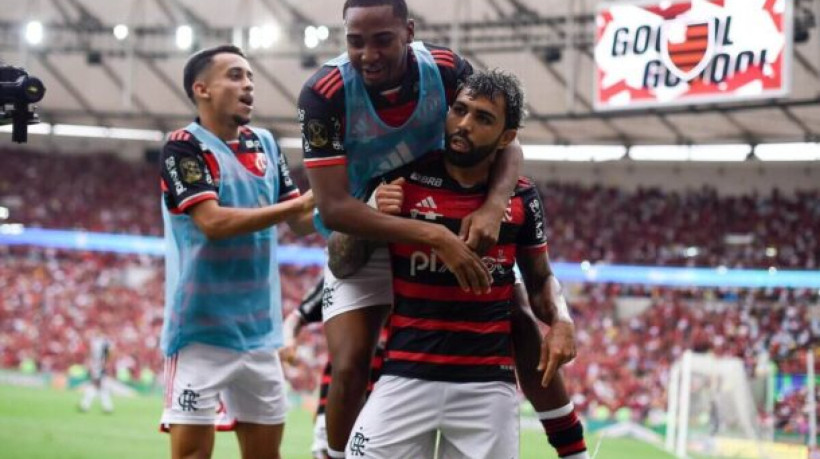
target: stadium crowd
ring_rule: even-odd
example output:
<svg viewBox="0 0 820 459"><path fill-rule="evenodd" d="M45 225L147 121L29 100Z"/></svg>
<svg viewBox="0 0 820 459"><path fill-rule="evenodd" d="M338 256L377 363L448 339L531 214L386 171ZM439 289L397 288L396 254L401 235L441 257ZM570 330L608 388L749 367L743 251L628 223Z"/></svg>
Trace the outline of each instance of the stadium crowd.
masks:
<svg viewBox="0 0 820 459"><path fill-rule="evenodd" d="M551 257L557 261L623 263L658 265L682 265L739 268L817 269L820 258L820 234L806 229L820 227L820 193L816 190L785 194L775 190L765 194L748 194L740 196L720 196L714 189L708 188L678 192L649 188L627 191L617 188L549 182L541 185L548 223ZM68 156L0 149L0 157L11 157L0 170L0 205L10 208L10 221L33 227L86 230L159 236L163 233L159 205L159 168L153 164L128 162L112 155ZM317 235L299 239L284 226L280 228L280 242L316 246L323 242ZM306 180L302 168L292 168L292 177L305 190Z"/></svg>
<svg viewBox="0 0 820 459"><path fill-rule="evenodd" d="M635 191L626 191L617 188L571 184L548 183L540 189L544 201L550 234L551 254L556 260L662 265L726 267L731 268L766 268L817 269L820 258L820 236L807 228L820 228L820 194L815 190L786 195L776 189L766 194L747 194L739 196L721 196L711 187L682 192L666 191L656 188L642 188Z"/></svg>
<svg viewBox="0 0 820 459"><path fill-rule="evenodd" d="M820 338L820 317L811 307L818 303L817 292L798 290L679 290L608 285L579 286L570 298L578 326L579 357L564 370L578 409L589 416L653 422L665 413L668 369L685 348L742 358L752 375L762 352L768 351L784 373L802 373L805 360L798 349ZM767 194L727 197L705 188L681 193L650 189L629 190L550 183L542 185L553 260L644 264L798 268L817 269L820 249L817 232L804 229L820 227L820 197L816 191L786 195L775 190ZM112 339L115 351L113 365L127 368L135 375L144 367L160 373L163 361L157 348L162 320L162 259L147 256L88 253L0 245L0 367L16 367L29 358L44 372L60 372L84 360L91 335L99 331ZM9 208L10 222L36 227L161 236L158 169L150 164L134 164L109 155L71 157L0 149L5 166L0 169L0 206ZM314 391L326 354L320 330L311 328L300 351L298 364L287 369L288 378L296 390ZM292 310L320 274L320 268L281 267L285 314ZM786 430L801 430L799 393L777 402L775 424ZM280 231L283 243L323 244L317 237L297 241L291 232ZM641 298L646 306L638 312L619 305L626 298ZM304 182L304 175L297 169L294 179Z"/></svg>
<svg viewBox="0 0 820 459"><path fill-rule="evenodd" d="M666 407L666 391L669 367L687 349L742 358L751 376L758 370L758 360L765 351L777 362L782 373L803 373L805 361L801 348L820 337L820 318L811 314L811 305L818 303L816 292L793 290L676 290L661 288L624 289L615 285L577 286L571 301L576 320L579 349L585 350L564 371L578 411L599 419L625 418L641 422L661 419ZM157 373L163 366L157 342L162 321L162 262L158 258L0 246L3 263L0 267L0 290L4 295L0 308L0 366L15 367L28 357L34 360L42 372L64 372L70 365L84 362L88 342L96 332L111 338L116 353L111 365L126 368L135 377L144 366ZM288 378L295 390L309 392L315 390L327 350L319 329L313 327L302 336L298 364L287 368ZM319 267L302 268L282 266L282 279L285 313L293 309L319 276ZM794 397L779 402L777 423L795 430L800 420L793 417ZM628 299L642 299L645 306L636 308Z"/></svg>

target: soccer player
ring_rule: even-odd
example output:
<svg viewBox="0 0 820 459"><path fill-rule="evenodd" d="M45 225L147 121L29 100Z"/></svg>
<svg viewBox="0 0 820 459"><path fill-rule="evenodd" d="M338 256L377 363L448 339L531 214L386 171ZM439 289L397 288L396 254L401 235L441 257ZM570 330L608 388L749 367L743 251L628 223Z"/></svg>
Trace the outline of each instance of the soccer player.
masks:
<svg viewBox="0 0 820 459"><path fill-rule="evenodd" d="M347 0L343 6L347 52L323 66L305 85L299 97L299 120L302 126L305 164L319 211L316 228L326 235L332 230L380 241L430 244L435 248L441 261L452 270L462 288L479 293L489 290L490 275L478 256L496 242L504 209L515 186L522 155L519 145L510 146L493 170L486 203L465 219L457 235L424 221L410 221L376 212L361 201L369 181L443 145L442 127L448 105L458 85L473 70L467 62L448 49L414 41L414 23L408 16L405 0ZM363 269L344 279L337 279L329 270L325 271L328 296L324 311L325 331L333 361L333 382L328 393L327 420L331 457L345 457L342 450L364 398L370 363L381 327L389 311L392 298L386 250L377 250ZM339 254L330 251L331 258Z"/></svg>
<svg viewBox="0 0 820 459"><path fill-rule="evenodd" d="M280 355L284 363L292 363L296 358L297 338L302 328L308 324L322 321L322 299L324 291L324 279L322 278L313 289L306 294L299 306L287 316L284 322L284 345L280 350ZM325 415L327 398L332 376L332 366L329 359L322 372L316 415L314 421L313 441L311 447L311 452L314 459L326 459L328 448L326 422ZM383 361L385 333L382 333L375 355L371 362L370 379L367 389L366 396L369 394L380 375Z"/></svg>
<svg viewBox="0 0 820 459"><path fill-rule="evenodd" d="M183 129L173 132L162 150L161 171L164 200L162 207L166 240L166 303L161 345L166 358L165 376L166 394L161 423L170 429L172 458L210 457L213 448L216 411L220 397L236 422L235 428L243 458L278 458L286 409L283 373L276 348L281 346L281 299L277 254L276 224L286 221L297 234L312 232L313 194L301 195L290 179L285 159L268 130L249 127L254 101L253 73L241 49L225 44L192 54L184 68L184 89L196 107L198 118Z"/></svg>
<svg viewBox="0 0 820 459"><path fill-rule="evenodd" d="M348 457L432 457L437 431L441 433L439 457L503 458L518 457L517 403L510 336L514 302L514 264L518 262L537 317L552 325L559 334L547 337L540 367L549 373L574 355L572 321L547 258L543 209L535 187L527 180L521 179L506 211L498 244L482 259L493 275L493 289L486 296L460 290L453 274L442 265L435 251L425 244L390 244L396 309L390 319L390 330L382 376L356 423L347 447ZM447 116L445 150L401 169L395 173L408 183L395 195L376 194L380 209L412 219L431 221L457 232L461 219L483 201L492 164L502 148L514 138L522 118L523 96L518 81L513 76L496 71L469 76ZM587 457L581 431L576 432L580 441L557 448L562 457ZM578 423L569 404L571 417L563 419L562 424Z"/></svg>
<svg viewBox="0 0 820 459"><path fill-rule="evenodd" d="M90 408L95 398L99 395L103 412L110 414L114 409L110 391L108 384L105 380L106 368L110 357L112 346L109 340L101 334L95 333L90 343L90 351L88 368L90 380L84 391L84 395L79 407L82 412L87 412Z"/></svg>

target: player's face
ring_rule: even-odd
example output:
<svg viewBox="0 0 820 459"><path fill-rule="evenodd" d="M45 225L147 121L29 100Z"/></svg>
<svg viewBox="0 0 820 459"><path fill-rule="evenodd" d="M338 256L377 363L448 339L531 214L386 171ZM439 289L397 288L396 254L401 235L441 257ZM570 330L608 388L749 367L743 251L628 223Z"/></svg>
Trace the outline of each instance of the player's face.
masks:
<svg viewBox="0 0 820 459"><path fill-rule="evenodd" d="M253 109L253 91L254 87L253 80L253 74L246 59L239 55L228 53L224 53L213 56L211 65L205 73L202 82L203 86L201 96L215 113L222 118L230 120L239 126L249 123Z"/></svg>
<svg viewBox="0 0 820 459"><path fill-rule="evenodd" d="M407 69L407 45L413 41L414 25L412 20L405 21L395 16L391 5L368 7L352 7L347 10L345 18L347 51L353 68L362 75L365 85L376 88L387 88L400 82Z"/></svg>
<svg viewBox="0 0 820 459"><path fill-rule="evenodd" d="M505 129L505 100L500 96L492 99L482 96L473 97L468 90L462 90L458 95L448 112L446 120L445 157L454 165L462 167L473 167L488 157L494 152L504 147L514 139L517 131L513 129Z"/></svg>

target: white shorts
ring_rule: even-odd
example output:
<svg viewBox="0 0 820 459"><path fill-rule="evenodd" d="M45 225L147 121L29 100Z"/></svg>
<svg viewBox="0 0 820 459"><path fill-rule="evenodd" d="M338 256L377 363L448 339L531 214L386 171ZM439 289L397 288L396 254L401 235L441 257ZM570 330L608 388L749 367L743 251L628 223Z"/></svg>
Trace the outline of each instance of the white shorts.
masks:
<svg viewBox="0 0 820 459"><path fill-rule="evenodd" d="M437 430L441 433L437 458L488 459L517 459L519 452L519 425L517 392L514 384L503 382L460 383L429 381L383 374L358 417L346 447L346 457L387 459L404 458L434 458Z"/></svg>
<svg viewBox="0 0 820 459"><path fill-rule="evenodd" d="M350 311L367 307L381 305L390 305L393 301L392 279L389 253L387 247L380 247L373 252L368 262L353 275L345 279L337 279L326 265L324 275L325 283L322 308L322 319L326 322L337 315Z"/></svg>
<svg viewBox="0 0 820 459"><path fill-rule="evenodd" d="M224 348L196 343L185 346L176 354L165 360L165 403L161 421L163 426L174 424L201 425L217 425L217 409L222 401L227 412L219 422L223 428L228 424L239 422L270 425L283 424L286 416L287 406L283 373L278 354L275 350L257 350L241 352Z"/></svg>

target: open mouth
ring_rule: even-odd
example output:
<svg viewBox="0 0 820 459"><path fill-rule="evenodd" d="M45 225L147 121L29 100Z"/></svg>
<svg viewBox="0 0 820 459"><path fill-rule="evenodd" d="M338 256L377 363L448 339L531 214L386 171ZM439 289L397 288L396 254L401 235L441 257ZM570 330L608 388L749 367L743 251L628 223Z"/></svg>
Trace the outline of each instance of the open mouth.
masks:
<svg viewBox="0 0 820 459"><path fill-rule="evenodd" d="M452 136L450 140L450 148L455 151L464 152L470 151L472 147L470 142L465 138L461 136Z"/></svg>
<svg viewBox="0 0 820 459"><path fill-rule="evenodd" d="M248 94L240 97L239 100L241 103L249 107L249 108L253 108L253 103L254 99L252 95Z"/></svg>
<svg viewBox="0 0 820 459"><path fill-rule="evenodd" d="M362 69L362 71L363 75L367 78L375 78L381 75L384 69L380 66L377 67L366 67Z"/></svg>

